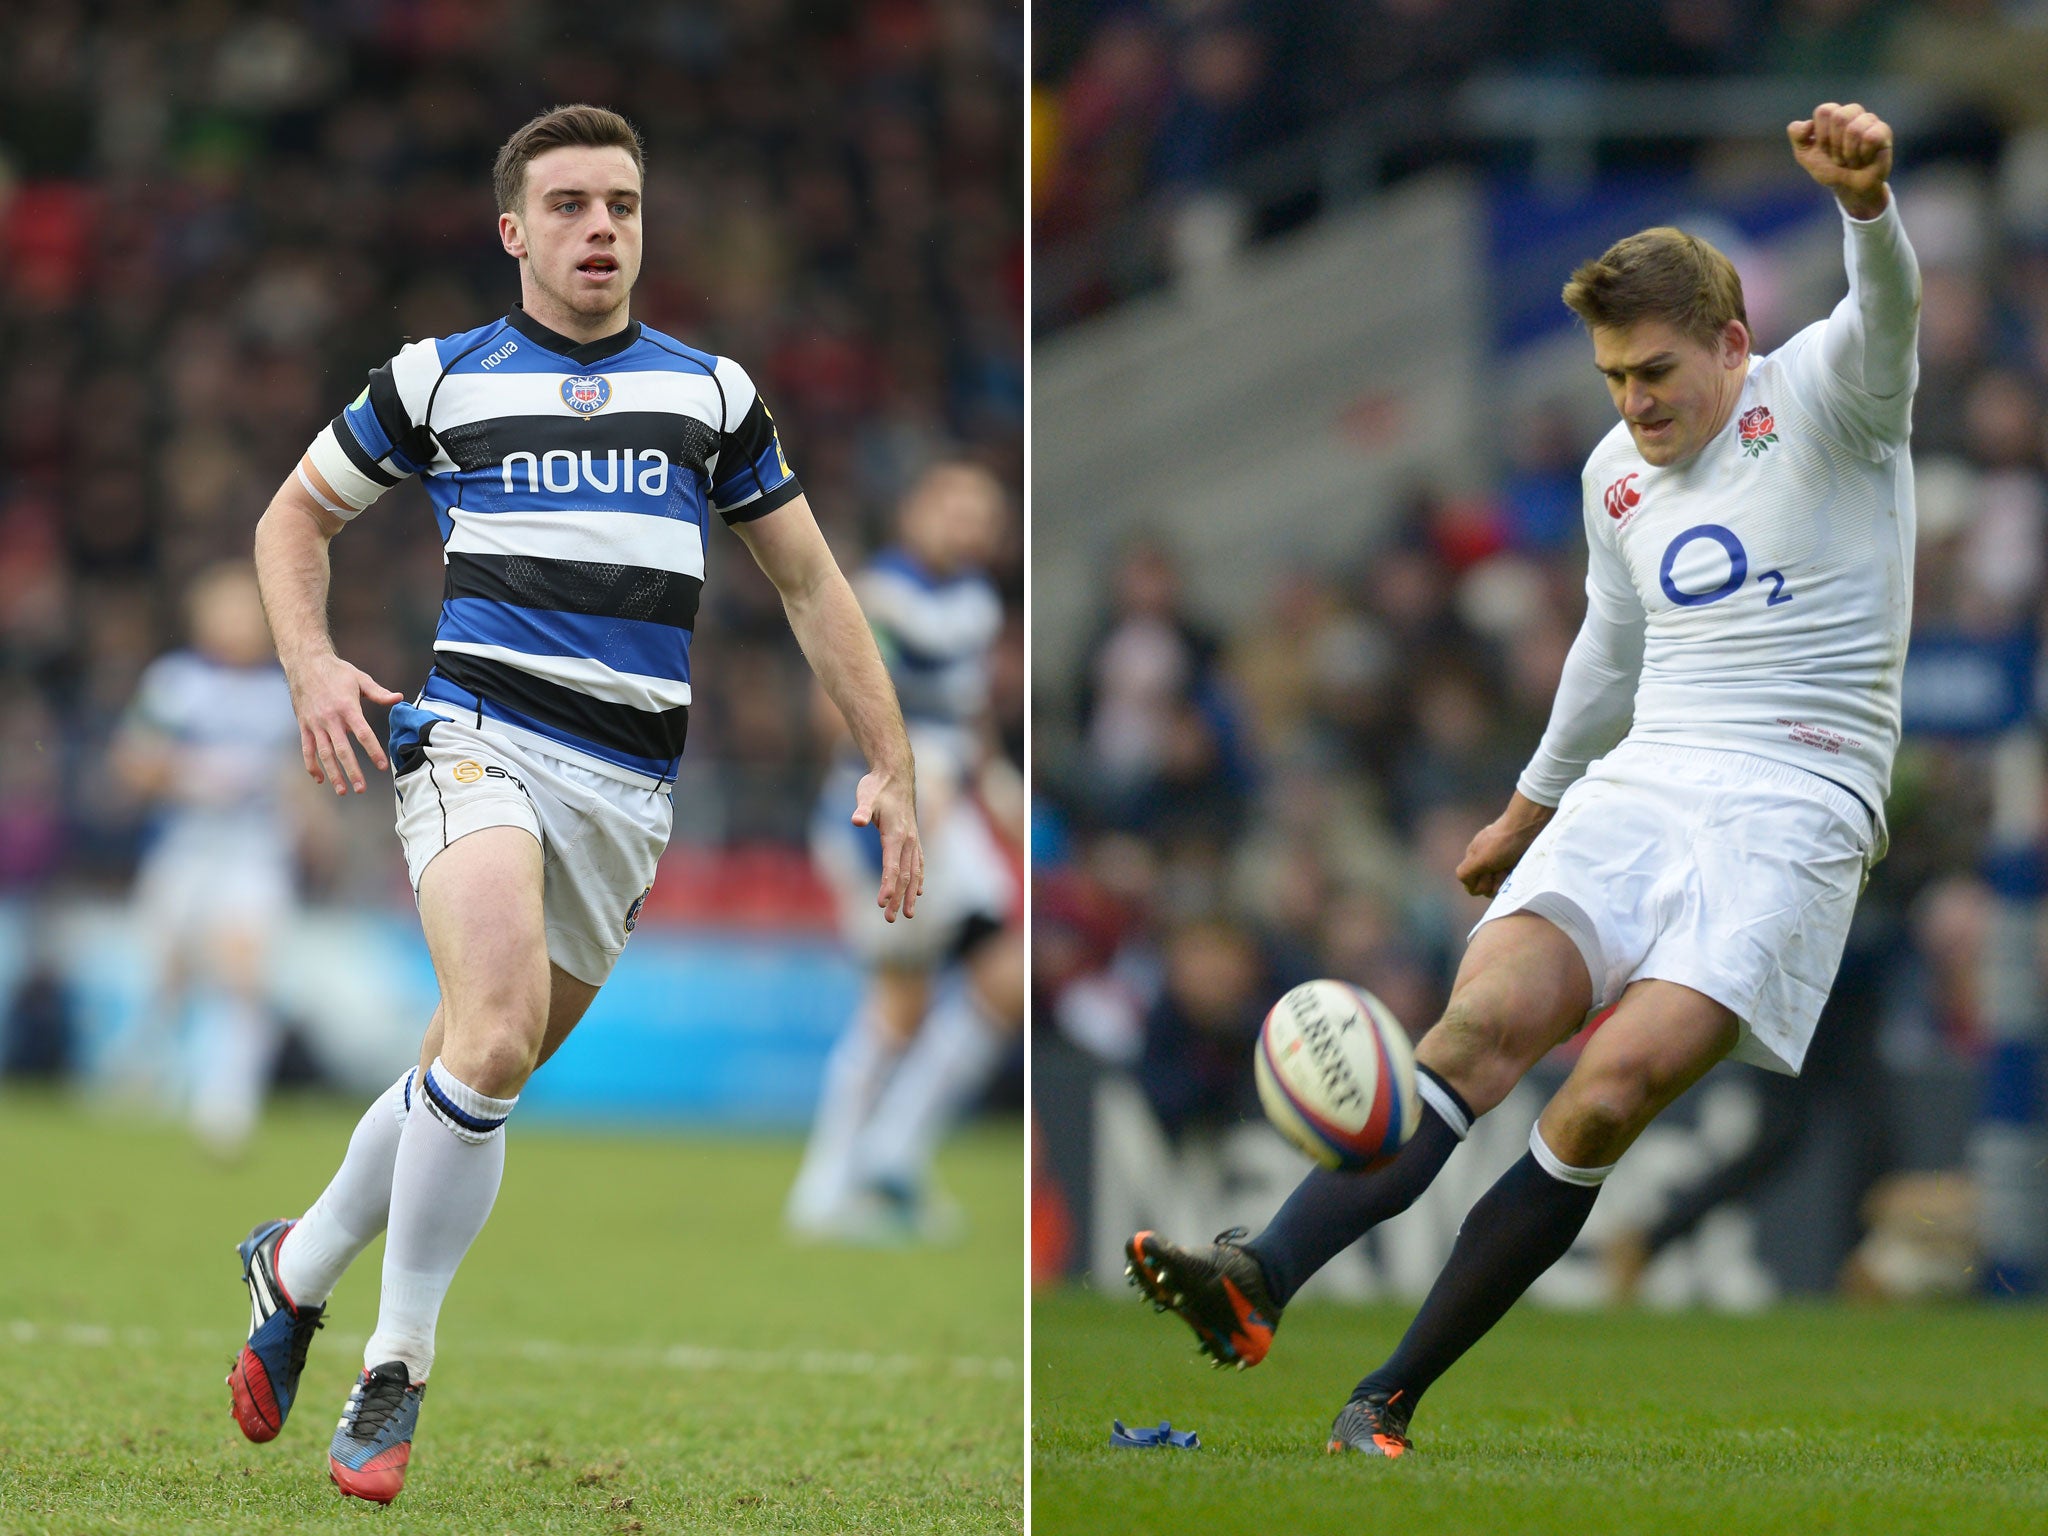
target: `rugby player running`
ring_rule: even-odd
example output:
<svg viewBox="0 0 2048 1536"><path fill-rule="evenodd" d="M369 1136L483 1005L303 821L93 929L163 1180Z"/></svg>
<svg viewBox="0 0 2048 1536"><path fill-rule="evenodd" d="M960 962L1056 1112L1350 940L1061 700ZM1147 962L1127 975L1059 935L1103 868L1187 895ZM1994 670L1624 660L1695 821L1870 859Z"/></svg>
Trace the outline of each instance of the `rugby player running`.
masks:
<svg viewBox="0 0 2048 1536"><path fill-rule="evenodd" d="M629 320L629 300L641 264L643 159L637 131L615 112L580 104L537 116L504 144L494 169L501 243L519 267L521 306L478 330L406 345L316 440L262 517L255 539L262 593L293 698L307 773L339 794L366 788L355 747L397 776L398 827L441 994L417 1063L369 1107L333 1180L301 1219L262 1222L239 1247L252 1304L251 1335L229 1378L235 1418L251 1440L273 1439L291 1409L308 1345L342 1271L387 1226L380 1309L358 1380L330 1444L330 1474L345 1494L388 1503L403 1486L443 1297L493 1204L504 1166L504 1126L528 1077L562 1044L606 978L636 920L666 840L691 691L688 648L704 572L707 511L731 524L780 593L795 636L865 759L852 820L879 830L883 856L877 903L889 919L913 914L923 870L906 727L874 640L785 459L772 422L744 369ZM432 670L411 704L335 654L325 619L329 541L386 488L420 474L438 519L448 572ZM389 760L364 720L361 698L392 705Z"/></svg>
<svg viewBox="0 0 2048 1536"><path fill-rule="evenodd" d="M1888 188L1893 132L1862 106L1827 103L1787 128L1794 160L1840 203L1850 291L1833 312L1766 357L1753 357L1738 274L1708 243L1668 227L1631 235L1573 273L1563 299L1583 321L1622 422L1594 450L1582 476L1589 609L1562 675L1548 728L1505 813L1475 837L1457 874L1470 892L1495 897L1471 939L1444 1015L1417 1046L1421 1127L1391 1163L1362 1175L1313 1171L1256 1239L1237 1230L1193 1251L1141 1231L1128 1246L1134 1283L1188 1321L1218 1364L1254 1365L1266 1354L1284 1306L1311 1274L1427 1188L1471 1125L1596 1010L1614 1007L1532 1129L1529 1151L1471 1209L1439 1277L1394 1354L1361 1381L1331 1427L1327 1449L1400 1457L1420 1398L1573 1243L1615 1163L1656 1115L1725 1056L1796 1074L1836 969L1866 869L1884 850L1882 811L1898 739L1914 548L1913 484L1908 442L1920 290L1917 266Z"/></svg>

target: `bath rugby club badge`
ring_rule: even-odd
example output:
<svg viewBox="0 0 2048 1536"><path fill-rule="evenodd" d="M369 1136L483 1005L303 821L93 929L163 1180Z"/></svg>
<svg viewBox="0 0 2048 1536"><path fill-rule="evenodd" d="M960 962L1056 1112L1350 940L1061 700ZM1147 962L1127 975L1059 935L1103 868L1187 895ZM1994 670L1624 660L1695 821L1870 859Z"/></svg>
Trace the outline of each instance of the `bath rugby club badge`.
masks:
<svg viewBox="0 0 2048 1536"><path fill-rule="evenodd" d="M565 404L579 413L588 416L603 408L611 398L612 388L607 378L600 376L584 376L566 378L561 387L561 396Z"/></svg>

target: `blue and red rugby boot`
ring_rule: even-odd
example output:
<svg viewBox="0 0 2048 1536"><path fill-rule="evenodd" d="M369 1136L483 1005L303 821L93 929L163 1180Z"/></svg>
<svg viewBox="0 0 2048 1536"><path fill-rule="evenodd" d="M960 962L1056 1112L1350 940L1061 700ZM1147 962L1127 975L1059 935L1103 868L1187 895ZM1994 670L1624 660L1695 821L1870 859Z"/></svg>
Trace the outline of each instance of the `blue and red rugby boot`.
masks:
<svg viewBox="0 0 2048 1536"><path fill-rule="evenodd" d="M1140 1231L1126 1244L1128 1278L1150 1299L1156 1311L1171 1310L1188 1323L1195 1333L1200 1347L1218 1366L1243 1369L1261 1362L1269 1350L1283 1310L1272 1299L1257 1258L1241 1244L1247 1230L1239 1226L1222 1233L1206 1251L1184 1249L1149 1231Z"/></svg>
<svg viewBox="0 0 2048 1536"><path fill-rule="evenodd" d="M312 1335L323 1325L324 1306L297 1306L276 1276L276 1256L279 1244L296 1223L275 1218L259 1224L237 1247L252 1305L251 1325L247 1341L226 1380L231 1389L233 1416L247 1439L261 1444L277 1437L294 1401Z"/></svg>
<svg viewBox="0 0 2048 1536"><path fill-rule="evenodd" d="M407 1364L393 1360L363 1371L351 1394L330 1446L330 1475L343 1494L384 1504L390 1503L403 1488L425 1382L410 1382Z"/></svg>

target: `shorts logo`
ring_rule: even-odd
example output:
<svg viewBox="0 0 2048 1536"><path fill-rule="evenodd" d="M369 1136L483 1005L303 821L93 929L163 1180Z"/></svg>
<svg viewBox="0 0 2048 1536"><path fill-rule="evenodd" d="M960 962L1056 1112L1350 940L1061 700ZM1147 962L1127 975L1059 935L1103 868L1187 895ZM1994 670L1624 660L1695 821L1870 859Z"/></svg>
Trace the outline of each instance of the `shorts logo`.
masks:
<svg viewBox="0 0 2048 1536"><path fill-rule="evenodd" d="M475 783L484 776L484 767L472 760L465 760L456 764L452 770L452 776L458 783L467 784Z"/></svg>
<svg viewBox="0 0 2048 1536"><path fill-rule="evenodd" d="M1768 407L1760 405L1744 413L1739 420L1739 430L1744 456L1755 457L1760 455L1776 440L1774 417Z"/></svg>
<svg viewBox="0 0 2048 1536"><path fill-rule="evenodd" d="M1625 513L1635 508L1641 501L1641 492L1635 488L1634 483L1639 477L1637 473L1631 472L1608 486L1604 493L1605 510L1610 517L1618 520L1623 518Z"/></svg>
<svg viewBox="0 0 2048 1536"><path fill-rule="evenodd" d="M626 915L624 923L624 931L630 935L635 929L644 904L651 892L651 883L631 905Z"/></svg>
<svg viewBox="0 0 2048 1536"><path fill-rule="evenodd" d="M583 415L591 415L607 404L611 396L612 388L607 378L600 376L583 376L566 378L561 385L561 397L566 405Z"/></svg>

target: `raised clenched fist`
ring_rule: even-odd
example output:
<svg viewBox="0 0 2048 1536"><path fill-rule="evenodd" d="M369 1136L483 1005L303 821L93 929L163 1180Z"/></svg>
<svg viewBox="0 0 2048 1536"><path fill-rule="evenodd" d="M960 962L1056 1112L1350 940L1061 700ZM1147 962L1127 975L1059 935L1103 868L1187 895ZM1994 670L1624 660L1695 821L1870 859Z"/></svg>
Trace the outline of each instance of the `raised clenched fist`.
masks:
<svg viewBox="0 0 2048 1536"><path fill-rule="evenodd" d="M1829 103L1819 104L1811 118L1790 123L1787 131L1796 161L1818 182L1832 191L1852 218L1867 219L1883 213L1888 201L1886 186L1892 167L1893 135L1890 126L1858 104Z"/></svg>

